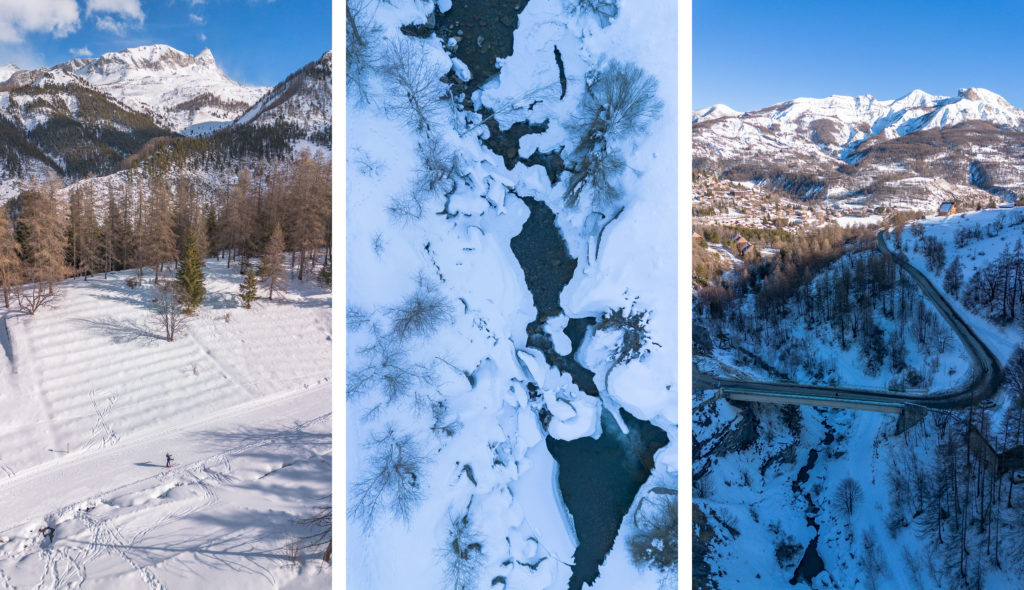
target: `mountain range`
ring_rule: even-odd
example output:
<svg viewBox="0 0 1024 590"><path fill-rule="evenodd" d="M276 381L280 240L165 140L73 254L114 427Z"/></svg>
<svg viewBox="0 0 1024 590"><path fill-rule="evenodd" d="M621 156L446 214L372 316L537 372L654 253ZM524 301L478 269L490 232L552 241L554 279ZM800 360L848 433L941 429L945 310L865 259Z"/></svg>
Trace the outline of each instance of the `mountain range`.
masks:
<svg viewBox="0 0 1024 590"><path fill-rule="evenodd" d="M229 78L219 67L208 48L194 56L165 45L149 45L106 54L96 58L76 59L49 67L26 70L13 65L0 66L0 185L53 171L68 180L114 172L156 138L208 137L217 141L259 143L261 135L273 136L273 142L307 140L329 147L331 107L331 52L301 67L274 88L244 85Z"/></svg>
<svg viewBox="0 0 1024 590"><path fill-rule="evenodd" d="M968 201L998 198L1014 201L1024 189L1024 112L996 93L980 88L965 88L952 97L936 96L917 89L896 100L881 100L871 96L832 96L825 98L798 98L743 114L722 104L692 111L694 167L738 180L770 183L772 187L804 198L827 197L831 199L863 198L871 201L961 199Z"/></svg>

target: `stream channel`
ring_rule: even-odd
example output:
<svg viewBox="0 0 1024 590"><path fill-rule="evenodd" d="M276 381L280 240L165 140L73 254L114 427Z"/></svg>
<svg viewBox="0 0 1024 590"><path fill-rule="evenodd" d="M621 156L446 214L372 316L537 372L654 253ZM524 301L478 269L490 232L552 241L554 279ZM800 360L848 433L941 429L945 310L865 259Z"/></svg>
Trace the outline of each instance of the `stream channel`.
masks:
<svg viewBox="0 0 1024 590"><path fill-rule="evenodd" d="M607 409L601 415L601 434L597 439L588 437L567 442L547 436L547 447L559 466L558 481L563 503L572 517L578 543L569 584L569 590L580 590L584 583L593 583L599 573L599 567L612 547L623 519L640 488L650 475L654 453L669 442L666 433L648 422L636 418L623 410L620 415L630 431L624 434ZM589 327L595 322L595 318L572 318L564 331L573 345L568 355L558 355L543 326L546 319L563 313L558 301L561 291L571 278L576 266L556 225L553 211L541 201L528 197L522 197L531 212L520 233L511 240L511 247L522 268L537 311L537 318L527 326L528 347L541 351L548 364L569 375L579 388L589 395L598 395L593 373L578 363L575 355ZM551 417L540 415L542 423Z"/></svg>
<svg viewBox="0 0 1024 590"><path fill-rule="evenodd" d="M637 493L651 473L654 453L669 442L666 432L621 410L621 416L630 433L623 433L607 409L601 415L601 436L568 441L546 437L547 447L559 466L558 480L562 501L571 515L578 543L568 589L578 590L598 577L599 567L614 544L620 525ZM520 234L511 240L511 246L521 266L537 310L537 318L527 326L527 346L540 351L549 365L570 376L575 384L588 395L599 396L593 373L576 361L575 354L596 318L571 318L564 331L573 345L568 355L558 355L543 325L548 318L561 314L560 295L576 269L577 261L571 257L556 224L554 213L543 201L521 196L531 213ZM443 13L436 7L425 24L401 27L405 34L426 39L436 34L450 54L465 63L473 75L469 81L460 80L452 70L442 79L451 86L453 99L464 111L474 111L471 95L488 80L499 74L496 59L511 56L518 17L529 0L453 0L451 8ZM547 131L548 121L537 124L524 120L515 122L506 130L501 130L490 109L482 105L477 111L490 133L483 143L502 158L510 171L519 163L543 165L553 186L564 168L560 149L544 153L536 151L527 159L519 156L519 142L522 135ZM558 65L562 101L566 94L566 79L560 50L555 46L552 58ZM538 417L545 427L552 416L543 408ZM528 384L532 395L536 395L536 384Z"/></svg>

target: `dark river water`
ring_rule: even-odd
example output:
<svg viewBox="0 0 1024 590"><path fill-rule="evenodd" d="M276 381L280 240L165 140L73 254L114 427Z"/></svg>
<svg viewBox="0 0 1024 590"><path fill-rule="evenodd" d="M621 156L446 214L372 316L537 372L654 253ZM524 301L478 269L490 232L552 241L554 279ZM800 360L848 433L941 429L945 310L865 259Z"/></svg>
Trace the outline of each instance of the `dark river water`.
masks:
<svg viewBox="0 0 1024 590"><path fill-rule="evenodd" d="M667 433L655 426L621 410L621 416L630 431L624 435L609 410L601 413L601 437L564 441L550 437L546 439L547 447L559 466L558 482L564 504L572 516L578 541L569 589L577 590L597 579L600 565L613 545L621 523L640 488L650 475L654 453L668 443ZM556 225L554 213L540 200L523 197L531 212L520 233L512 239L511 246L524 271L526 282L538 311L537 317L528 327L528 346L541 351L549 364L570 375L583 392L596 396L598 391L593 379L594 374L576 361L575 354L594 318L572 318L565 330L573 345L569 355L558 355L542 326L547 318L563 313L558 300L561 291L571 278L576 266Z"/></svg>

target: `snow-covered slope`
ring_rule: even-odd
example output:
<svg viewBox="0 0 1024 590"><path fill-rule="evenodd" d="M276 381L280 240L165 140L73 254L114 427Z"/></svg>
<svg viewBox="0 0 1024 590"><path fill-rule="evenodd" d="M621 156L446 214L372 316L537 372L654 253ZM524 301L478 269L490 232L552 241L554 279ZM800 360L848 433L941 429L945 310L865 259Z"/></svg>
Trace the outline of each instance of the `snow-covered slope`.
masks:
<svg viewBox="0 0 1024 590"><path fill-rule="evenodd" d="M291 75L265 95L238 119L237 124L247 124L257 126L271 125L280 122L300 126L310 134L322 132L331 126L332 87L332 52L328 51L319 59L308 64Z"/></svg>
<svg viewBox="0 0 1024 590"><path fill-rule="evenodd" d="M227 77L217 65L209 48L194 56L165 45L160 44L133 48L105 54L97 58L72 60L56 66L82 78L103 92L140 110L152 112L161 123L176 131L190 135L210 132L231 122L263 96L269 88L243 85Z"/></svg>
<svg viewBox="0 0 1024 590"><path fill-rule="evenodd" d="M826 151L836 155L844 155L865 139L879 135L886 138L902 136L915 131L947 127L971 120L986 121L1000 127L1024 130L1024 113L996 93L980 88L960 89L956 97L934 96L920 90L915 90L896 100L880 100L870 95L860 96L845 96L835 95L824 98L798 98L765 108L740 114L721 104L693 112L694 123L729 117L740 118L746 123L767 128L779 135L793 134L812 141Z"/></svg>
<svg viewBox="0 0 1024 590"><path fill-rule="evenodd" d="M14 73L19 71L22 69L14 64L9 64L0 66L0 84L7 81Z"/></svg>
<svg viewBox="0 0 1024 590"><path fill-rule="evenodd" d="M1020 147L1024 141L1024 112L994 92L979 88L964 88L954 97L935 96L917 89L895 100L879 100L872 96L832 96L824 98L798 98L758 110L734 114L722 104L692 112L694 166L737 180L770 181L772 188L805 197L856 198L873 197L878 204L893 204L903 192L900 182L923 186L939 179L951 185L971 202L997 197L1011 200L1024 191ZM926 192L913 191L910 195L920 209L930 207Z"/></svg>
<svg viewBox="0 0 1024 590"><path fill-rule="evenodd" d="M723 104L716 104L709 107L692 111L692 123L711 120L724 117L736 117L743 114Z"/></svg>
<svg viewBox="0 0 1024 590"><path fill-rule="evenodd" d="M33 316L0 308L0 453L0 568L7 587L71 587L86 579L85 586L116 589L188 587L187 577L222 581L223 587L281 587L298 574L280 561L286 544L309 530L299 524L330 492L331 294L315 286L292 283L293 291L245 310L238 300L239 271L211 258L205 265L207 298L189 327L171 343L162 338L151 307L152 274L135 290L124 282L134 271L63 282L59 302ZM299 587L326 587L330 574L310 569ZM171 452L179 466L163 470L165 452ZM46 525L55 528L52 542L38 532Z"/></svg>

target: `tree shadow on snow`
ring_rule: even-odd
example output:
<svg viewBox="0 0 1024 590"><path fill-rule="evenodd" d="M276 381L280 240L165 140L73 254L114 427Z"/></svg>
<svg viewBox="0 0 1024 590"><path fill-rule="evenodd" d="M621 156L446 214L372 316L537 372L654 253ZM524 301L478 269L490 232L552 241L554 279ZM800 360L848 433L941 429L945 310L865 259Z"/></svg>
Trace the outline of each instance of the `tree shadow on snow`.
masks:
<svg viewBox="0 0 1024 590"><path fill-rule="evenodd" d="M141 341L145 342L167 340L164 336L154 331L146 324L132 320L116 319L112 317L103 317L95 319L80 319L74 320L86 325L88 329L104 335L110 337L113 342L121 344Z"/></svg>

